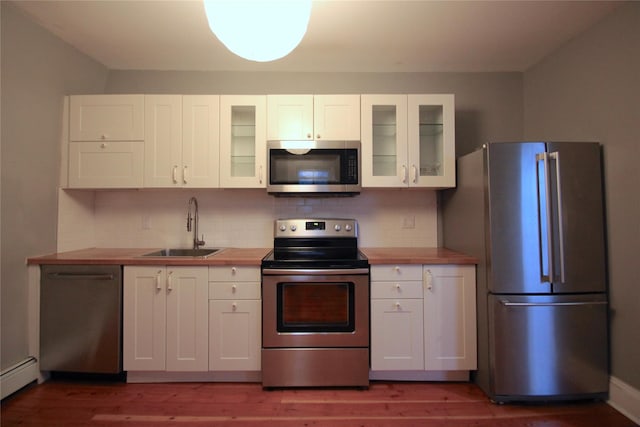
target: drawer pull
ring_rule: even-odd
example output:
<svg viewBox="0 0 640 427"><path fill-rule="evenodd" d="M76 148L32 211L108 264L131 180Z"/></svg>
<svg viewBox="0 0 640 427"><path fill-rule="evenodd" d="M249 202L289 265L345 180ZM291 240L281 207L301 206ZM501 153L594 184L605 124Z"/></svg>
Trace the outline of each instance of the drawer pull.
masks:
<svg viewBox="0 0 640 427"><path fill-rule="evenodd" d="M231 286L232 293L234 293L235 294L237 290L237 286L235 284Z"/></svg>

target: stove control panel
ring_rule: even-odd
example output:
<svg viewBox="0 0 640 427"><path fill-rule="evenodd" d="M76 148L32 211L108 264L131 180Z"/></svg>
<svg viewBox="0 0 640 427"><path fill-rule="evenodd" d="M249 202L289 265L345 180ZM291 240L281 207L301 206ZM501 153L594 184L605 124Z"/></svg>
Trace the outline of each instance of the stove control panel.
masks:
<svg viewBox="0 0 640 427"><path fill-rule="evenodd" d="M324 237L357 237L358 228L356 219L345 219L341 218L329 219L324 218L320 219L279 219L275 221L274 233L274 237L298 237L302 238L315 237L321 238Z"/></svg>

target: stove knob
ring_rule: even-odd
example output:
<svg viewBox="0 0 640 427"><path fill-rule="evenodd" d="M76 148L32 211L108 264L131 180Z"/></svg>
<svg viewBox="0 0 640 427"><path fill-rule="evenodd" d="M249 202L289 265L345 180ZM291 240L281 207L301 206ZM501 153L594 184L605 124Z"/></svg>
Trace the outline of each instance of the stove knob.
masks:
<svg viewBox="0 0 640 427"><path fill-rule="evenodd" d="M291 231L295 231L297 230L297 226L295 224L290 226Z"/></svg>
<svg viewBox="0 0 640 427"><path fill-rule="evenodd" d="M341 230L341 226L338 224L337 223L334 227L335 231L339 232Z"/></svg>
<svg viewBox="0 0 640 427"><path fill-rule="evenodd" d="M345 226L345 230L348 232L350 232L352 230L352 226L350 224L346 224Z"/></svg>
<svg viewBox="0 0 640 427"><path fill-rule="evenodd" d="M283 232L286 230L286 225L283 224L279 226L279 230Z"/></svg>

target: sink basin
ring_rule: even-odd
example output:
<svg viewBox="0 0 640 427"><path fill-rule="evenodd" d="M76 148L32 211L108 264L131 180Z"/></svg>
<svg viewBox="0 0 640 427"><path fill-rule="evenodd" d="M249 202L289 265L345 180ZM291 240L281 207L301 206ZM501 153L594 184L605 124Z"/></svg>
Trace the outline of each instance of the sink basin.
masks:
<svg viewBox="0 0 640 427"><path fill-rule="evenodd" d="M141 256L148 257L175 257L179 258L192 257L200 257L205 258L214 254L220 251L220 248L205 248L193 249L175 248L170 249L164 249L144 254Z"/></svg>

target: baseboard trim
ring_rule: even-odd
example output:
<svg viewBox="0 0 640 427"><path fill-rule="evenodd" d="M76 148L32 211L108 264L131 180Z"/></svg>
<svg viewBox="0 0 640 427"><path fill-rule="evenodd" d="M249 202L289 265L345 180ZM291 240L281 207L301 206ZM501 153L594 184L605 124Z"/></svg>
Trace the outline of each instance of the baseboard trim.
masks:
<svg viewBox="0 0 640 427"><path fill-rule="evenodd" d="M638 390L621 380L612 376L610 379L610 387L608 404L630 419L635 423L640 425L640 390Z"/></svg>
<svg viewBox="0 0 640 427"><path fill-rule="evenodd" d="M33 357L30 357L6 369L0 373L0 399L3 399L38 379L39 373L37 364L37 360Z"/></svg>

